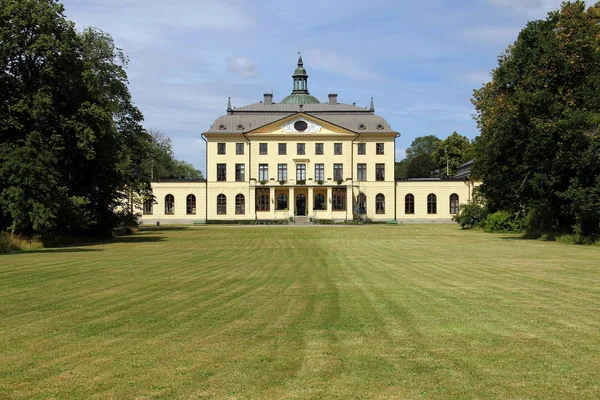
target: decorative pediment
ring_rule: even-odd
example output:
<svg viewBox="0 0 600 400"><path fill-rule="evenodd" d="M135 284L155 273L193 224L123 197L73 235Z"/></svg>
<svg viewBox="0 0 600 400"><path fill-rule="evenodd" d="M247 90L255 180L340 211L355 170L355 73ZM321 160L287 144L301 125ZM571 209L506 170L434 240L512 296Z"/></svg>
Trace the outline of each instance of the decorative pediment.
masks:
<svg viewBox="0 0 600 400"><path fill-rule="evenodd" d="M306 118L301 117L287 122L280 127L281 131L287 133L319 133L323 128L322 126L311 120Z"/></svg>

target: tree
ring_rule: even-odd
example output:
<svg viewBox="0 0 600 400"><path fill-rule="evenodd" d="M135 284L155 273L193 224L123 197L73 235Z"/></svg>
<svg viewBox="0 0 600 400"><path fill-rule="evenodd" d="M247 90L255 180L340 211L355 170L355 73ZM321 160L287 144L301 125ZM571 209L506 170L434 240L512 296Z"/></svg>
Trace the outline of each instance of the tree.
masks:
<svg viewBox="0 0 600 400"><path fill-rule="evenodd" d="M473 102L477 111L476 119L482 134L476 142L475 173L483 179L482 191L493 206L516 214L527 215L524 226L529 232L560 231L574 230L587 235L600 234L600 129L600 30L600 3L586 10L584 1L564 2L560 11L551 12L546 19L530 22L520 33L516 42L499 57L499 65L493 72L493 80L474 92Z"/></svg>
<svg viewBox="0 0 600 400"><path fill-rule="evenodd" d="M415 157L410 161L408 163L406 167L406 174L407 178L428 178L435 177L437 168L435 163L429 155L425 154L422 154Z"/></svg>
<svg viewBox="0 0 600 400"><path fill-rule="evenodd" d="M152 171L152 179L156 181L163 179L203 179L202 172L196 169L189 163L175 159L172 149L171 140L163 132L156 130L150 130L150 134L152 139L152 148L149 157L151 165L149 167Z"/></svg>
<svg viewBox="0 0 600 400"><path fill-rule="evenodd" d="M441 140L437 136L433 135L428 135L415 138L411 144L406 151L406 160L410 162L410 161L418 156L422 155L426 155L431 156L436 149L438 144Z"/></svg>
<svg viewBox="0 0 600 400"><path fill-rule="evenodd" d="M52 0L4 0L0 6L0 117L0 190L1 228L17 232L109 233L115 222L115 210L125 195L132 191L140 192L149 190L149 181L142 168L151 140L141 126L142 115L133 104L127 87L126 58L114 45L110 36L91 28L79 34L71 21L65 20L63 6Z"/></svg>
<svg viewBox="0 0 600 400"><path fill-rule="evenodd" d="M405 159L398 162L395 162L395 179L403 179L407 178L406 168L408 163L406 159Z"/></svg>
<svg viewBox="0 0 600 400"><path fill-rule="evenodd" d="M432 160L436 163L436 169L440 171L440 177L451 177L455 175L459 167L466 162L474 158L474 150L473 145L467 137L460 135L456 132L436 144L436 148L431 155Z"/></svg>

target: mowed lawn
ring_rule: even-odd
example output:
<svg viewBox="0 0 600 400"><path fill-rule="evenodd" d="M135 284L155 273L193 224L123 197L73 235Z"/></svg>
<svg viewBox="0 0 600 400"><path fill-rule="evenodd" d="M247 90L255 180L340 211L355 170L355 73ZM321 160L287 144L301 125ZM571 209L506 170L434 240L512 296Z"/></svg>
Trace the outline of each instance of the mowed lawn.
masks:
<svg viewBox="0 0 600 400"><path fill-rule="evenodd" d="M79 399L181 398L280 399L585 399L600 398L600 247L522 240L516 236L487 234L477 231L462 231L455 225L420 226L322 226L206 227L145 230L110 243L0 256L0 398Z"/></svg>

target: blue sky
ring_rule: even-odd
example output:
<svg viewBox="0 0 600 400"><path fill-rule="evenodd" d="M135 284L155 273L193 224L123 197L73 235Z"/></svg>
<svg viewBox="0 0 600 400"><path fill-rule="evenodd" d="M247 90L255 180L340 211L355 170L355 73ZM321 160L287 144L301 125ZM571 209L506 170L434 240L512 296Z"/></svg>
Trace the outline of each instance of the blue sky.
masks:
<svg viewBox="0 0 600 400"><path fill-rule="evenodd" d="M376 113L384 117L401 136L397 141L396 160L404 159L404 151L417 136L434 134L443 139L455 131L473 139L478 133L470 100L473 90L489 80L490 72L497 64L497 58L515 38L529 20L545 18L547 12L560 8L560 0L271 0L64 0L65 14L80 28L93 26L109 33L130 58L128 72L133 99L145 116L144 127L161 131L171 138L176 156L204 171L205 146L200 136L226 110L227 98L231 97L233 106L240 106L260 101L264 92L274 92L274 101L279 101L291 91L297 52L301 51L309 77L309 91L323 102L329 93L339 93L338 102L369 106L370 97L374 97Z"/></svg>

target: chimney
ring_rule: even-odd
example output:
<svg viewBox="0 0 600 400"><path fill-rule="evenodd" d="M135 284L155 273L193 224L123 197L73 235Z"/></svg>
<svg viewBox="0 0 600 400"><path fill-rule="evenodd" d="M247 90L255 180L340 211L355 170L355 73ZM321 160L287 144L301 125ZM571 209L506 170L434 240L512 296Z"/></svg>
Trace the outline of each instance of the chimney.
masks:
<svg viewBox="0 0 600 400"><path fill-rule="evenodd" d="M271 105L272 103L273 94L271 93L264 93L264 104L267 105Z"/></svg>
<svg viewBox="0 0 600 400"><path fill-rule="evenodd" d="M329 104L332 105L337 105L337 96L339 95L333 93L328 95L329 99Z"/></svg>

